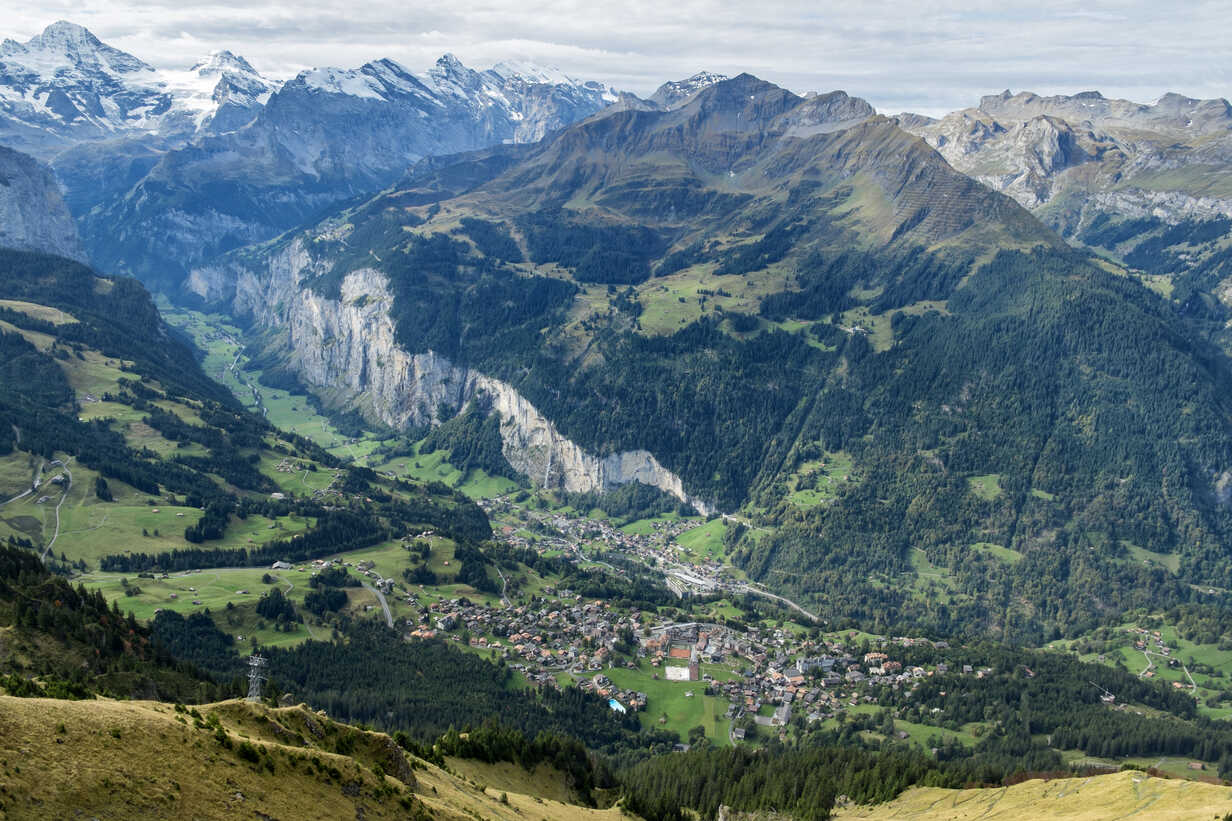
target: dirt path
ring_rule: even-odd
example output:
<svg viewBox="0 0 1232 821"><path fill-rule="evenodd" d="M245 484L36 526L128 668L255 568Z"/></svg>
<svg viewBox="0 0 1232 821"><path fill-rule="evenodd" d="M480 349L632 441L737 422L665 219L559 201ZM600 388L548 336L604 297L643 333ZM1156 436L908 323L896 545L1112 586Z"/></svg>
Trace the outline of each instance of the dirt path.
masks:
<svg viewBox="0 0 1232 821"><path fill-rule="evenodd" d="M66 462L62 466L64 473L67 477L66 483L61 497L54 510L55 518L55 530L52 538L44 549L40 559L45 562L55 542L58 538L60 530L60 510L64 502L67 498L72 488L72 475Z"/></svg>

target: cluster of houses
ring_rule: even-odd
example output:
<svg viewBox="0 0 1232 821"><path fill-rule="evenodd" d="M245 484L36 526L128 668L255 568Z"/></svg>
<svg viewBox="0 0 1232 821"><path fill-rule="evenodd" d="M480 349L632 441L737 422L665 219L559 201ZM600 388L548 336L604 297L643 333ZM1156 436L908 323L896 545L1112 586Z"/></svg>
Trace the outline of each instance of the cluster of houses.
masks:
<svg viewBox="0 0 1232 821"><path fill-rule="evenodd" d="M666 585L681 595L687 588L707 592L721 588L730 568L714 557L692 556L687 563L681 564L681 548L675 542L677 537L703 524L697 520L658 520L649 522L649 533L628 533L607 521L571 516L558 512L542 513L520 509L518 513L527 517L529 528L536 532L530 538L511 525L505 525L496 533L499 539L517 547L528 547L541 552L562 550L566 555L578 556L578 545L601 541L605 549L623 553L648 565L664 568ZM481 500L480 505L490 515L509 514L514 506L505 499Z"/></svg>
<svg viewBox="0 0 1232 821"><path fill-rule="evenodd" d="M460 598L433 603L424 611L418 624L408 624L407 638L429 638L447 634L460 641L465 630L471 647L498 651L534 685L558 687L564 680L609 699L616 711L645 709L648 701L644 692L619 688L602 672L611 668L649 665L653 676L669 681L698 682L696 692L728 699L727 717L735 720L749 713L759 725L784 726L798 710L810 721L823 720L859 703L871 701L873 686L912 687L921 678L951 671L942 663L931 669L907 665L891 656L894 648L927 642L923 639L899 638L885 641L880 650L854 654L847 643L808 639L788 630L692 622L659 622L638 612L618 613L606 602L585 602L563 589L559 600L543 599L535 605L501 609ZM961 673L981 677L991 672L963 666Z"/></svg>

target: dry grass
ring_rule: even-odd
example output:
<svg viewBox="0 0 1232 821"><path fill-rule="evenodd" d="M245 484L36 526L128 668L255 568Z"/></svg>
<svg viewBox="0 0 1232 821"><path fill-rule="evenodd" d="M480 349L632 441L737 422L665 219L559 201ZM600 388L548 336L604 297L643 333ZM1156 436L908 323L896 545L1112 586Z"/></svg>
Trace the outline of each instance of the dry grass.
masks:
<svg viewBox="0 0 1232 821"><path fill-rule="evenodd" d="M1125 772L1095 777L1029 781L1007 788L952 790L936 788L912 788L893 801L879 806L846 808L835 813L837 819L898 819L922 821L1022 821L1026 819L1065 819L1069 821L1109 821L1113 819L1138 818L1156 821L1210 821L1232 811L1232 788L1190 781L1154 778L1140 772Z"/></svg>
<svg viewBox="0 0 1232 821"><path fill-rule="evenodd" d="M95 817L99 819L175 818L214 819L269 817L284 819L406 818L413 801L423 803L435 818L553 819L621 818L620 810L599 811L511 792L503 802L499 790L419 762L413 762L384 734L361 731L336 723L302 706L276 709L234 701L196 707L204 720L217 722L218 731L165 703L98 700L77 702L0 696L0 819ZM245 742L261 752L254 763L238 753Z"/></svg>

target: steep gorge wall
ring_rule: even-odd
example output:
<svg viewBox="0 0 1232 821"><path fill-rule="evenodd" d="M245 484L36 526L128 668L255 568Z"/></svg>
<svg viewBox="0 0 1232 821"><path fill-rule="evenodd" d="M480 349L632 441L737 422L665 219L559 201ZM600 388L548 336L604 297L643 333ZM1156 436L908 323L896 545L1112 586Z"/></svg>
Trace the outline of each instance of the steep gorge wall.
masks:
<svg viewBox="0 0 1232 821"><path fill-rule="evenodd" d="M634 480L656 487L708 514L712 506L687 494L681 479L643 449L602 456L588 452L566 437L510 384L457 364L434 352L411 354L397 344L390 310L393 300L385 275L369 267L348 274L341 285L341 300L328 299L303 284L322 270L299 237L269 258L264 270L257 273L243 265L209 266L194 270L187 284L190 290L211 302L229 301L235 314L252 316L258 326L277 331L283 338L290 366L310 389L361 408L371 417L397 429L440 422L439 408L459 409L472 399L484 395L500 417L503 453L513 467L539 485L574 492L602 492Z"/></svg>

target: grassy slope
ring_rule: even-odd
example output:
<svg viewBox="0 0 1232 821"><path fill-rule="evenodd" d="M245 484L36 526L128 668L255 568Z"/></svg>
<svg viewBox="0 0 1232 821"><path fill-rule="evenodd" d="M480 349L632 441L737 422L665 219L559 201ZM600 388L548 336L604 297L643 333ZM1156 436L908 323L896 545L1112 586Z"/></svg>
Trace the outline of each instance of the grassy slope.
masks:
<svg viewBox="0 0 1232 821"><path fill-rule="evenodd" d="M210 729L195 729L191 717L182 723L171 705L153 702L69 701L12 698L0 696L0 818L68 818L83 813L100 818L166 818L227 819L241 817L314 818L408 818L403 802L411 798L411 790L390 775L379 779L372 769L378 762L387 773L409 769L397 763L402 754L383 734L356 732L302 708L269 709L233 701L199 708L204 716L217 714L234 749L224 749ZM542 798L509 793L507 804L500 802L500 791L431 766L414 771L414 794L436 818L553 819L620 818L619 810L597 811ZM252 765L236 755L239 742L246 740L269 753ZM356 740L351 757L331 753L336 739L348 735ZM166 766L173 755L175 767Z"/></svg>
<svg viewBox="0 0 1232 821"><path fill-rule="evenodd" d="M963 821L976 818L986 821L1030 819L1070 819L1074 821L1100 821L1133 817L1156 819L1160 821L1208 820L1232 811L1232 788L1188 781L1153 778L1139 772L1124 772L1105 776L1049 780L1033 780L1007 788L956 790L933 788L912 788L893 801L880 806L851 808L835 812L837 819L916 819L920 821Z"/></svg>

